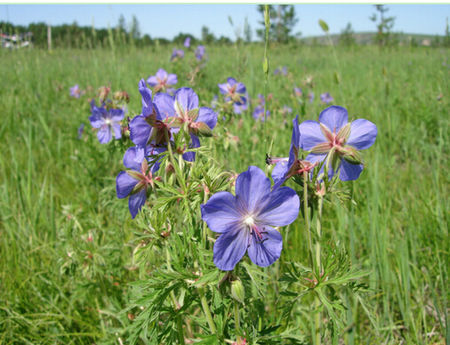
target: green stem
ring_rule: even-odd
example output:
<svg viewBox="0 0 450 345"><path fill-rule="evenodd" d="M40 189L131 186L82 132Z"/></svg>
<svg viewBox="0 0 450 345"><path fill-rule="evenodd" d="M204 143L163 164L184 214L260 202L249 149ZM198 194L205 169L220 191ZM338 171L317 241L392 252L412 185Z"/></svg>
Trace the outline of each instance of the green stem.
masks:
<svg viewBox="0 0 450 345"><path fill-rule="evenodd" d="M316 223L316 227L317 235L315 247L316 263L316 277L317 283L321 277L322 273L321 262L321 247L320 243L321 237L321 225L322 215L323 199L323 195L319 193L317 214ZM316 293L314 300L315 312L315 320L314 324L315 332L315 340L314 345L320 345L321 341L321 314L319 310L321 301Z"/></svg>
<svg viewBox="0 0 450 345"><path fill-rule="evenodd" d="M265 5L264 13L265 27L265 40L264 55L263 70L265 75L264 80L264 123L263 125L264 129L264 138L265 150L264 154L268 153L267 152L267 144L268 140L267 139L266 127L267 97L267 88L269 72L269 63L267 55L269 38L270 20L269 6Z"/></svg>
<svg viewBox="0 0 450 345"><path fill-rule="evenodd" d="M308 239L308 243L310 255L310 261L311 269L313 272L314 268L314 259L312 242L311 235L311 231L309 215L308 202L308 172L304 171L306 172L303 172L303 201L304 213L305 223Z"/></svg>
<svg viewBox="0 0 450 345"><path fill-rule="evenodd" d="M208 324L210 328L210 330L212 334L216 334L216 329L214 321L212 317L208 303L206 299L205 293L203 288L199 288L199 293L201 297L201 302L204 313L207 319Z"/></svg>
<svg viewBox="0 0 450 345"><path fill-rule="evenodd" d="M234 308L235 326L235 331L237 338L237 344L241 344L242 340L240 334L241 333L240 326L239 305L238 307L238 301L234 301Z"/></svg>

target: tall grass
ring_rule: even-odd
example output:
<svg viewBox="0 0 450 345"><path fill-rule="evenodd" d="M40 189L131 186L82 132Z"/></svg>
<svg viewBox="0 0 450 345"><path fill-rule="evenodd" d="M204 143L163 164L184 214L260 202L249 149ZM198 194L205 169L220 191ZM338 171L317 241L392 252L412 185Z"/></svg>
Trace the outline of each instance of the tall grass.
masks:
<svg viewBox="0 0 450 345"><path fill-rule="evenodd" d="M170 48L121 50L117 46L113 53L108 50L0 51L2 82L0 86L2 117L0 127L0 344L61 344L117 343L124 326L132 322L126 313L120 313L127 305L127 284L137 278L133 270L133 247L136 229L129 216L126 203L115 197L115 177L122 167L120 150L98 144L95 135L85 133L82 140L77 140L77 127L84 121L88 133L89 105L86 98L73 99L68 96L68 88L76 83L85 88L110 84L113 90L124 89L130 94L129 115L133 116L141 110L137 82L162 68L179 74L179 86L189 86L186 65L169 63ZM348 328L342 338L346 344L443 344L448 337L447 305L448 271L448 197L449 71L444 62L450 51L424 48L397 48L387 52L367 46L336 50L340 72L328 47L272 46L270 52L271 68L286 65L290 73L288 77L269 75L268 91L275 100L267 106L271 113L266 125L273 141L271 155L286 156L290 144L291 118L284 122L276 110L287 104L304 119L315 119L325 107L318 99L320 93L330 91L338 105L346 107L353 118L365 118L377 124L379 132L376 144L364 154L366 166L357 183L346 183L357 204L347 203L345 209L327 205L324 235L331 245L341 246L348 251L353 264L371 272L363 281L370 287L365 299L346 300ZM232 76L246 84L251 98L264 91L264 76L261 69L263 46L239 46L239 54L229 47L207 47L209 61L193 86L205 106L218 91L217 84ZM220 136L213 141L215 157L229 169L240 173L250 165L263 166L265 149L262 123L255 123L250 113L228 125L228 130L239 137L239 145L225 148ZM283 256L306 264L308 260L307 241L295 227L290 228ZM316 101L303 107L291 96L294 84L300 86L307 74L314 77ZM297 324L302 329L304 320L300 312ZM335 81L335 72L339 72L340 82Z"/></svg>

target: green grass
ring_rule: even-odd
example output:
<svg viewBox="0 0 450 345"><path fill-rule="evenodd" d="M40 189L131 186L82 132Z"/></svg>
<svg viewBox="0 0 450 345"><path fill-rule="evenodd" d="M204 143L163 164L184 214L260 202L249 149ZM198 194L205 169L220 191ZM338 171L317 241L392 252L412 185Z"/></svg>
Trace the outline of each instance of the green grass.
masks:
<svg viewBox="0 0 450 345"><path fill-rule="evenodd" d="M162 47L157 50L124 49L113 52L108 50L0 51L2 82L0 86L0 244L0 344L66 344L117 343L117 335L129 321L126 313L128 284L138 278L131 268L135 227L129 215L126 201L117 199L115 193L115 177L122 168L121 158L125 149L119 142L100 146L88 123L89 107L86 96L76 100L68 96L68 88L78 82L83 89L111 84L112 90L124 89L130 94L129 115L134 117L140 110L139 79L148 77L161 67L180 76L178 86L192 86L199 96L201 104L207 106L218 91L217 85L232 76L246 84L251 98L263 92L262 46L207 47L209 62L192 84L188 80L189 66L169 63L171 49ZM286 157L290 144L291 120L298 112L300 120L315 119L325 107L318 99L320 93L329 91L337 104L347 108L351 118L366 118L378 126L377 142L363 154L367 165L358 181L346 184L357 204L325 204L323 229L325 240L347 249L354 265L370 272L363 280L371 288L364 301L347 300L347 324L352 326L341 336L345 344L443 344L449 340L447 315L448 277L448 201L449 67L445 65L449 49L405 48L382 51L374 47L357 47L336 52L341 70L337 66L330 47L272 46L269 50L270 68L286 65L290 73L288 77L270 75L268 90L274 96L269 108L272 113L265 126L246 114L228 126L229 132L239 137L238 146L225 148L223 137L209 140L217 159L228 169L241 173L251 164L263 167L266 150L265 135L273 142L272 155ZM292 230L282 256L308 264L307 240ZM291 95L294 84L303 87L303 79L313 75L316 100L302 108ZM285 121L276 110L286 104L295 110ZM82 121L86 124L84 140L77 140L77 129Z"/></svg>

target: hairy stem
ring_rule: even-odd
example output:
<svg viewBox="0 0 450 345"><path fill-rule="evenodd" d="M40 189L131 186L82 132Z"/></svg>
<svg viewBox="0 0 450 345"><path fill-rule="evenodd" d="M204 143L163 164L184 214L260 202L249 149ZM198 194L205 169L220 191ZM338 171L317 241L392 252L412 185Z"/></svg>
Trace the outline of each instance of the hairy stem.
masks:
<svg viewBox="0 0 450 345"><path fill-rule="evenodd" d="M321 262L321 247L320 243L321 237L321 230L322 212L323 200L323 196L320 192L318 200L318 206L316 222L316 234L317 236L315 245L316 267L316 277L317 283L321 277L322 273ZM317 294L316 294L314 299L315 313L314 312L315 318L315 340L314 345L320 345L321 341L321 314L319 310L320 308L320 300Z"/></svg>
<svg viewBox="0 0 450 345"><path fill-rule="evenodd" d="M204 313L207 319L208 324L211 332L212 334L216 334L216 329L214 321L211 314L208 302L207 302L204 290L204 288L199 288L199 293L201 297L201 302Z"/></svg>
<svg viewBox="0 0 450 345"><path fill-rule="evenodd" d="M240 322L239 309L238 302L236 301L234 301L234 308L235 326L235 332L237 336L237 344L241 344L242 340L240 334L241 333L240 328Z"/></svg>

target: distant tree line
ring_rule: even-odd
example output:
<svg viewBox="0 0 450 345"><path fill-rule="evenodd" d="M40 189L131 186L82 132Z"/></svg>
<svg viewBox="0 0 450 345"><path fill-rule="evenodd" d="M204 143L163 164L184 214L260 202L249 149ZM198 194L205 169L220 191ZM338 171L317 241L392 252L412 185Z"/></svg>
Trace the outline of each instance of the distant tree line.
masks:
<svg viewBox="0 0 450 345"><path fill-rule="evenodd" d="M152 38L147 34L141 35L139 23L134 15L128 24L122 14L115 27L98 29L91 26L80 26L75 22L71 24L57 25L51 27L52 47L69 48L88 48L124 46L129 45L139 46L162 45L173 43L182 45L187 37L191 37L191 44L230 44L234 43L226 36L216 37L206 25L201 28L201 36L199 40L189 33L180 33L171 40L163 38ZM356 34L349 22L339 35L332 35L334 43L346 46L373 43L383 46L393 46L401 44L440 46L450 47L450 33L448 19L445 31L445 36L437 36L432 39L421 39L418 35L410 37L399 33L393 33L392 29L395 22L395 17L385 15L388 10L384 5L375 5L375 12L369 19L375 23L377 30L369 42L361 43L361 34ZM294 27L299 22L293 5L268 5L270 17L269 37L270 41L280 44L294 43L299 44L307 42L311 44L319 44L323 42L320 37L311 39L301 39L301 32L293 33ZM0 32L9 35L24 35L31 32L31 39L34 46L41 48L47 48L48 30L48 24L42 22L30 24L26 26L16 25L6 22L0 22ZM252 30L246 17L243 28L234 24L230 16L229 21L235 34L236 42L252 42ZM262 18L260 22L261 28L255 30L260 41L264 39L265 26L264 21L264 5L258 5L258 10ZM405 42L407 36L409 41Z"/></svg>

